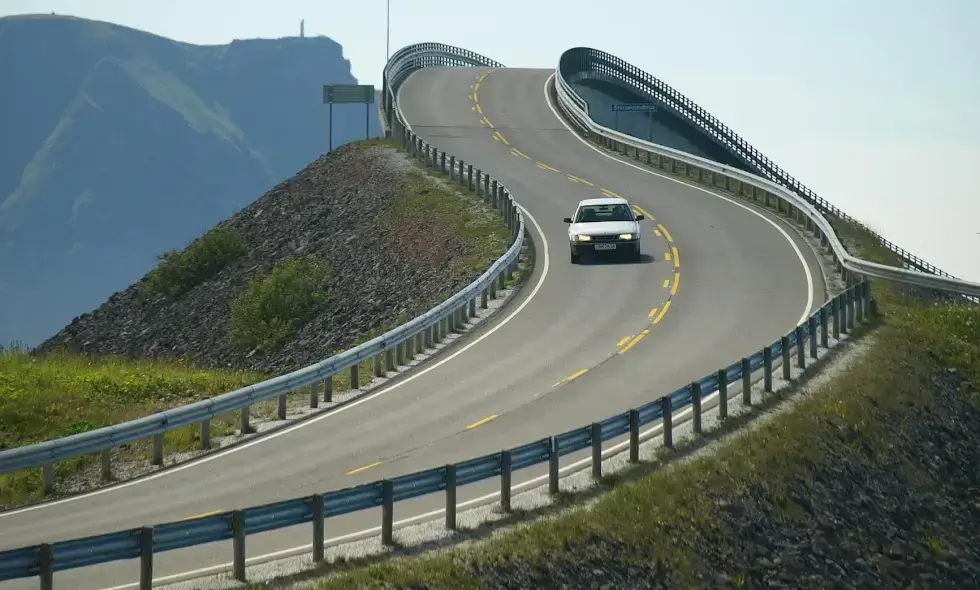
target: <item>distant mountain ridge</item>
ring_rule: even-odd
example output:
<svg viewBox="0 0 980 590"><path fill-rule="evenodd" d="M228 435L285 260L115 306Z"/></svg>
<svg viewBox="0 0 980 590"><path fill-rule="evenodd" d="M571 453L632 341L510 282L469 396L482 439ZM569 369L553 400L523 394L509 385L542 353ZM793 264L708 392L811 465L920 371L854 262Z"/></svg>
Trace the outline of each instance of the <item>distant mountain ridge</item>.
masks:
<svg viewBox="0 0 980 590"><path fill-rule="evenodd" d="M135 282L156 264L156 255L169 248L179 248L327 151L327 107L322 104L321 84L357 84L339 44L327 37L239 40L220 46L190 45L118 25L64 16L33 15L0 18L0 203L0 342L22 341L32 345L59 330L76 316L99 306L111 294ZM364 105L335 105L333 121L334 147L365 136ZM377 108L370 105L370 135L379 135Z"/></svg>

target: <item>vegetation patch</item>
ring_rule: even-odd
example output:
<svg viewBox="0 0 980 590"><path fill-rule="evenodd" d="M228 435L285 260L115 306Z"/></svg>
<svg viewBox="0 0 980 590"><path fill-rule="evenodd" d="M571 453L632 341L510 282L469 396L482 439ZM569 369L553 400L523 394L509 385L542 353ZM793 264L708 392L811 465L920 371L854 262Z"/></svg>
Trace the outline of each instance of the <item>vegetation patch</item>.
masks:
<svg viewBox="0 0 980 590"><path fill-rule="evenodd" d="M140 287L140 294L145 297L161 295L168 297L177 297L212 277L232 262L246 253L246 248L241 236L230 227L223 225L219 225L194 241L182 251L171 249L158 256L158 266L150 272Z"/></svg>
<svg viewBox="0 0 980 590"><path fill-rule="evenodd" d="M197 369L185 363L153 361L136 361L113 358L94 358L61 353L33 356L18 350L5 350L0 353L0 449L10 449L87 431L141 417L163 410L227 392L266 379L264 375L248 372ZM0 506L11 506L39 497L41 486L40 469L0 475ZM166 439L168 450L184 450L193 447L198 441L196 429L190 428L171 432ZM56 464L56 475L63 478L83 468L93 457L81 457ZM229 420L211 427L216 436L233 422ZM135 453L141 450L138 445L132 449Z"/></svg>
<svg viewBox="0 0 980 590"><path fill-rule="evenodd" d="M604 568L615 560L639 572L651 587L751 587L760 582L743 571L724 571L737 552L745 556L746 535L763 519L777 515L784 532L791 537L813 517L815 506L799 502L826 492L821 475L842 465L851 470L852 480L831 478L834 485L859 486L866 469L894 475L913 497L919 490L939 486L934 465L918 463L901 452L904 435L917 429L923 416L936 416L935 376L948 368L980 383L980 307L938 306L910 301L903 287L878 280L873 289L881 314L872 326L876 335L864 359L817 391L801 399L794 408L739 436L738 444L725 445L716 452L660 470L644 464L591 507L514 529L474 546L413 557L394 558L367 567L333 566L333 574L317 582L316 589L414 588L447 589L532 587L559 581L546 576L563 568ZM850 225L842 232L863 258L894 264L894 256L867 234ZM921 550L933 556L949 554L947 543L938 533L921 534ZM742 514L749 528L733 527L732 507L766 506L765 514ZM805 587L820 587L819 581L794 579ZM880 499L873 503L891 508L894 500ZM785 555L770 546L768 556ZM859 545L874 547L867 539Z"/></svg>
<svg viewBox="0 0 980 590"><path fill-rule="evenodd" d="M249 283L247 291L233 301L230 308L231 320L229 338L233 346L242 351L248 351L260 347L267 351L275 350L288 340L316 313L318 307L329 298L325 288L330 276L329 268L325 263L312 259L295 258L276 263L268 275L260 267Z"/></svg>

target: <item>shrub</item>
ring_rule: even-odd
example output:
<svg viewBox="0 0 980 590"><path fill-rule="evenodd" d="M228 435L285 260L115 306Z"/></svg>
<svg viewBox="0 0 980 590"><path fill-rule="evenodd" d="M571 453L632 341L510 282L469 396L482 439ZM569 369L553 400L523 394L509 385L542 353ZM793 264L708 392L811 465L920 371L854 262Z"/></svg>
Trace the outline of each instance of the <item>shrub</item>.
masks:
<svg viewBox="0 0 980 590"><path fill-rule="evenodd" d="M268 275L260 268L250 281L247 291L234 300L231 305L231 324L229 332L229 341L234 348L245 352L259 347L268 351L277 349L311 318L318 306L325 302L328 297L323 288L330 276L329 267L324 263L310 259L292 259L276 264Z"/></svg>
<svg viewBox="0 0 980 590"><path fill-rule="evenodd" d="M212 277L226 266L246 252L245 246L241 238L231 227L220 226L211 230L193 242L181 252L171 249L158 256L159 264L148 276L139 289L142 296L164 295L168 297L176 297L188 291L197 285Z"/></svg>

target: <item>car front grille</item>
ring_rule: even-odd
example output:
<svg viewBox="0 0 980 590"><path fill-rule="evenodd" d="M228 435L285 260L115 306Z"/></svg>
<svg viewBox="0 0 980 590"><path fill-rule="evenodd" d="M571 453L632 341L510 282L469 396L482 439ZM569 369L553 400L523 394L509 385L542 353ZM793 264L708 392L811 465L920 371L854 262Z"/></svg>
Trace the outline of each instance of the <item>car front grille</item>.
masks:
<svg viewBox="0 0 980 590"><path fill-rule="evenodd" d="M623 241L619 239L619 234L614 235L592 235L592 241L597 242L616 242Z"/></svg>

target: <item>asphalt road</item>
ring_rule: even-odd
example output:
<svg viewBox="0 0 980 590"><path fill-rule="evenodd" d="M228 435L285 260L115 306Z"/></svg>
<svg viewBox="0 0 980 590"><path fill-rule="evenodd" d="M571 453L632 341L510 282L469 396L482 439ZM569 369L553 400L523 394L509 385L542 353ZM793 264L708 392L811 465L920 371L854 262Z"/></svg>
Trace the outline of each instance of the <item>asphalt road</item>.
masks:
<svg viewBox="0 0 980 590"><path fill-rule="evenodd" d="M403 112L421 137L503 180L532 218L539 260L527 286L500 316L439 361L362 401L247 445L129 484L30 509L0 514L0 550L41 542L67 539L296 497L428 468L495 451L576 427L650 400L732 362L787 331L824 300L824 289L813 252L779 219L600 154L570 133L549 107L544 90L549 70L430 69L415 73L400 93ZM571 214L578 200L602 195L602 189L626 197L656 220L644 222L643 258L639 263L569 264L564 217ZM103 588L134 582L139 570L134 561L56 573L56 587ZM230 542L161 554L155 560L156 578L230 561ZM308 526L248 537L249 557L309 543ZM380 517L374 510L328 520L328 538L378 526ZM441 507L443 499L438 495L396 505L396 519ZM469 485L460 491L459 502L495 490L496 482ZM1 588L36 588L36 579L0 584ZM544 471L531 469L515 475L514 483Z"/></svg>

